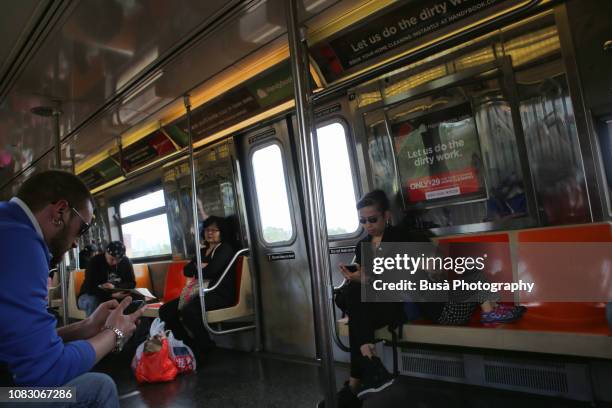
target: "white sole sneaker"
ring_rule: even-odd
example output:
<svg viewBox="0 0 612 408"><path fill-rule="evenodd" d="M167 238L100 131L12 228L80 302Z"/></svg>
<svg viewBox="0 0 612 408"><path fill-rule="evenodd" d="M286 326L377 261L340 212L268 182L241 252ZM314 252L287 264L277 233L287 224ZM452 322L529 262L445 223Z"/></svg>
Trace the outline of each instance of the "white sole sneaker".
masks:
<svg viewBox="0 0 612 408"><path fill-rule="evenodd" d="M372 393L376 393L381 391L385 389L394 383L395 378L391 378L391 379L377 387L373 387L361 390L357 395L358 398L362 398L362 397Z"/></svg>

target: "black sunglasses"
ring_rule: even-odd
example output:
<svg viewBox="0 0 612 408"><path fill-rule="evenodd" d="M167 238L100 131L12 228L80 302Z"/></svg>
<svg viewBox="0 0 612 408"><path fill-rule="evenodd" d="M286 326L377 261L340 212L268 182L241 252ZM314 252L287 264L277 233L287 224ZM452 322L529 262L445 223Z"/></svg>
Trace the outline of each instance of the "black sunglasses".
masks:
<svg viewBox="0 0 612 408"><path fill-rule="evenodd" d="M70 206L71 210L80 218L81 222L80 231L79 229L78 235L79 237L83 235L90 229L91 225L90 223L87 223L77 210L74 207Z"/></svg>
<svg viewBox="0 0 612 408"><path fill-rule="evenodd" d="M373 224L377 222L378 222L379 218L378 216L369 216L371 217L364 218L360 218L359 221L360 224L364 224L368 223Z"/></svg>

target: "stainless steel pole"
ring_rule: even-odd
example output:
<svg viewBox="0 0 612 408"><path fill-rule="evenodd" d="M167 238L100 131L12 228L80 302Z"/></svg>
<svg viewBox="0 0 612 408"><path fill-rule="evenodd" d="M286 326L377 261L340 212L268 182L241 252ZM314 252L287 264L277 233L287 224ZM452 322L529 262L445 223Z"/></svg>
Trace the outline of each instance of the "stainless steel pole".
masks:
<svg viewBox="0 0 612 408"><path fill-rule="evenodd" d="M325 406L331 408L337 406L335 373L332 344L331 325L331 309L332 291L330 275L329 251L321 181L316 140L316 129L313 112L309 100L311 94L309 68L304 30L300 33L299 28L297 0L289 0L287 11L287 24L296 106L296 113L298 125L298 146L301 162L301 175L303 185L308 237L308 250L312 273L315 321L317 340L317 355L321 362L320 377L325 398Z"/></svg>
<svg viewBox="0 0 612 408"><path fill-rule="evenodd" d="M59 274L60 286L62 301L62 324L63 326L67 325L69 321L68 316L68 312L67 297L68 293L67 282L67 271L65 259L61 259L63 260L58 264L57 269Z"/></svg>
<svg viewBox="0 0 612 408"><path fill-rule="evenodd" d="M61 147L60 124L60 116L62 112L58 109L54 109L52 114L54 118L54 122L55 144L55 149L56 169L62 169L61 158Z"/></svg>
<svg viewBox="0 0 612 408"><path fill-rule="evenodd" d="M67 281L67 271L65 257L62 258L57 267L57 271L59 275L60 289L62 301L61 308L62 306L62 324L63 326L67 325L69 321L68 316L68 311L67 298L68 294ZM61 169L61 146L60 123L61 110L54 108L52 114L54 119L55 153L55 161L57 169Z"/></svg>
<svg viewBox="0 0 612 408"><path fill-rule="evenodd" d="M199 224L199 220L197 202L196 172L194 155L192 129L191 126L191 105L189 95L184 95L184 104L186 111L188 138L189 142L188 147L192 194L192 210L194 235L196 263L196 267L199 285L199 293L201 308L202 320L206 328L207 324L205 314L205 300L203 282L203 278L201 262Z"/></svg>
<svg viewBox="0 0 612 408"><path fill-rule="evenodd" d="M80 262L79 258L80 246L81 239L80 238L78 242L77 240L77 244L76 248L73 248L72 250L75 263L73 270L74 271L79 270L80 268ZM76 175L76 160L75 156L76 152L75 151L74 146L70 145L70 152L71 172Z"/></svg>

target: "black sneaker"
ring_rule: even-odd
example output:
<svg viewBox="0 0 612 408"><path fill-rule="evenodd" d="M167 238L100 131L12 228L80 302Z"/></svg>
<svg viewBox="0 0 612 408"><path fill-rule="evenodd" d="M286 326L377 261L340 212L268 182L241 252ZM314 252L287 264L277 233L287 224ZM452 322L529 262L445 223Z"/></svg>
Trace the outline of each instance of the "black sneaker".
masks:
<svg viewBox="0 0 612 408"><path fill-rule="evenodd" d="M343 387L337 394L337 408L362 408L362 401L353 393L348 384L346 381ZM317 408L325 408L325 400L323 400L318 403Z"/></svg>
<svg viewBox="0 0 612 408"><path fill-rule="evenodd" d="M363 374L360 391L357 395L360 399L367 394L378 392L388 387L394 382L394 378L386 369L378 357L374 357L370 358L364 358Z"/></svg>

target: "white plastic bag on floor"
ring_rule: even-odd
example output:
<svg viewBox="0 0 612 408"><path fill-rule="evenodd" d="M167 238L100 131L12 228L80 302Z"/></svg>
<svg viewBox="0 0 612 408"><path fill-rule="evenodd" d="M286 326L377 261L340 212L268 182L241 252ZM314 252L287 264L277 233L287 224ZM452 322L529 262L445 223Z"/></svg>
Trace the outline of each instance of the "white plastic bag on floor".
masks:
<svg viewBox="0 0 612 408"><path fill-rule="evenodd" d="M166 331L166 336L168 340L170 357L173 359L178 369L178 373L188 373L196 371L196 360L193 352L190 347L184 344L184 342L174 337L174 336L171 330Z"/></svg>
<svg viewBox="0 0 612 408"><path fill-rule="evenodd" d="M136 351L131 363L131 367L134 372L136 369L138 362L141 358L144 350L145 345L149 339L151 339L157 335L161 337L166 337L165 327L165 323L158 316L152 323L149 330L149 334L148 338L137 347Z"/></svg>

